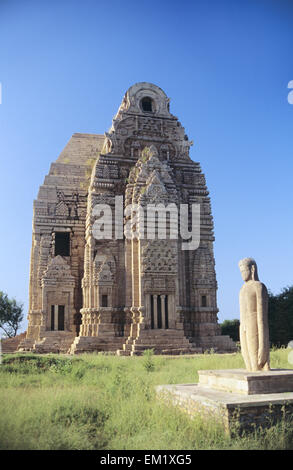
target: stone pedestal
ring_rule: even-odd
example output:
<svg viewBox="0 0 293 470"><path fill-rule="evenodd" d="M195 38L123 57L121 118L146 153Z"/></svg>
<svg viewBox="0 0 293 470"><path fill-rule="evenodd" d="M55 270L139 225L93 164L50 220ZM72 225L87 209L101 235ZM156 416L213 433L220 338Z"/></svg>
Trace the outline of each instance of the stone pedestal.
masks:
<svg viewBox="0 0 293 470"><path fill-rule="evenodd" d="M293 370L281 369L274 369L269 371L249 372L243 369L225 370L206 370L198 371L199 379L199 385L217 390L240 394L252 395L253 394L269 394L276 393L293 392Z"/></svg>
<svg viewBox="0 0 293 470"><path fill-rule="evenodd" d="M219 370L199 371L199 384L162 385L157 387L158 397L169 403L178 406L192 417L198 414L220 421L228 433L248 431L253 430L257 427L269 427L280 419L284 419L288 416L292 416L293 410L293 370L276 369L269 371L252 373L242 369L233 370Z"/></svg>

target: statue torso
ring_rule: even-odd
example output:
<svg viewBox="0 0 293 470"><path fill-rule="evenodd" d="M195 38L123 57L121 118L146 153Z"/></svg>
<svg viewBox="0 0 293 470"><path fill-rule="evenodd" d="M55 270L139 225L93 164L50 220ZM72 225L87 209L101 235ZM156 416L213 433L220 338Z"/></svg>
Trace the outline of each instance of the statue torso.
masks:
<svg viewBox="0 0 293 470"><path fill-rule="evenodd" d="M257 322L257 314L258 296L261 295L261 292L264 286L261 282L257 281L252 281L252 280L244 283L240 291L239 299L240 301L240 322L244 328L248 323Z"/></svg>

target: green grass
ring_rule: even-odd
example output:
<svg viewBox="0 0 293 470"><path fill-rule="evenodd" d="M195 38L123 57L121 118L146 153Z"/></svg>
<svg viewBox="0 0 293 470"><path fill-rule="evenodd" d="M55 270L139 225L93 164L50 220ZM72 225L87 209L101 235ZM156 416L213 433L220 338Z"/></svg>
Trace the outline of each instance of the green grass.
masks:
<svg viewBox="0 0 293 470"><path fill-rule="evenodd" d="M96 354L73 357L50 355L19 354L4 356L0 369L0 449L132 449L164 450L219 449L293 449L293 425L282 422L268 430L260 431L240 437L230 437L225 434L221 426L212 420L204 421L200 415L192 419L175 407L164 404L155 397L155 385L177 383L192 383L198 380L197 369L221 369L245 367L240 353L227 355L207 354L192 356L170 357L147 355L130 358ZM290 368L288 361L288 349L279 349L271 352L271 368Z"/></svg>

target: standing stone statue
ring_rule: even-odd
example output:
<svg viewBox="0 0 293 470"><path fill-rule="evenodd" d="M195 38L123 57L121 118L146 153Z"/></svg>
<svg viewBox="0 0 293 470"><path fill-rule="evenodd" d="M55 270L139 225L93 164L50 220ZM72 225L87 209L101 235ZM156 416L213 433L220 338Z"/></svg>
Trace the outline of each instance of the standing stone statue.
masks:
<svg viewBox="0 0 293 470"><path fill-rule="evenodd" d="M259 281L257 270L257 266L255 260L251 258L246 258L239 261L239 266L244 283L240 291L239 299L240 301L240 336L241 350L247 370L254 371L269 370L269 340L268 317L268 295L266 286Z"/></svg>

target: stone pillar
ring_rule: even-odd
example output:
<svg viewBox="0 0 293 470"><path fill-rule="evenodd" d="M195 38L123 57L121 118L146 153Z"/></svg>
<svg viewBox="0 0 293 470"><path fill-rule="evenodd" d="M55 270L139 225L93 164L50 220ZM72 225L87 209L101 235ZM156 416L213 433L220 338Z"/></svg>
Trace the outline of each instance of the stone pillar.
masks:
<svg viewBox="0 0 293 470"><path fill-rule="evenodd" d="M169 323L169 328L173 328L172 329L176 328L175 310L174 295L168 295L168 305Z"/></svg>
<svg viewBox="0 0 293 470"><path fill-rule="evenodd" d="M98 301L98 294L97 296L98 292L97 293L98 289L97 285L95 285L93 286L94 292L94 308L97 309L99 304Z"/></svg>
<svg viewBox="0 0 293 470"><path fill-rule="evenodd" d="M145 321L146 325L150 328L151 326L151 298L150 294L146 294L145 297Z"/></svg>
<svg viewBox="0 0 293 470"><path fill-rule="evenodd" d="M89 284L88 289L88 309L91 309L92 303L92 288L91 284Z"/></svg>
<svg viewBox="0 0 293 470"><path fill-rule="evenodd" d="M83 309L82 318L82 322L83 326L82 331L82 336L87 336L88 334L88 309Z"/></svg>
<svg viewBox="0 0 293 470"><path fill-rule="evenodd" d="M74 304L74 294L72 293L68 293L69 301L69 303L67 307L65 304L64 313L64 330L67 331L75 332L74 321L74 320L76 316L76 310Z"/></svg>
<svg viewBox="0 0 293 470"><path fill-rule="evenodd" d="M162 325L162 329L166 329L165 312L165 295L160 295L161 307L161 311Z"/></svg>
<svg viewBox="0 0 293 470"><path fill-rule="evenodd" d="M49 331L51 328L51 311L47 311L48 306L47 293L45 289L43 287L42 292L42 302L41 319L41 323L43 332L48 329Z"/></svg>
<svg viewBox="0 0 293 470"><path fill-rule="evenodd" d="M86 303L85 303L87 310L89 307L89 286L87 286L86 289Z"/></svg>
<svg viewBox="0 0 293 470"><path fill-rule="evenodd" d="M58 305L54 305L54 331L58 330Z"/></svg>
<svg viewBox="0 0 293 470"><path fill-rule="evenodd" d="M158 321L157 304L157 295L153 295L153 299L154 315L154 329L157 329L158 327Z"/></svg>

